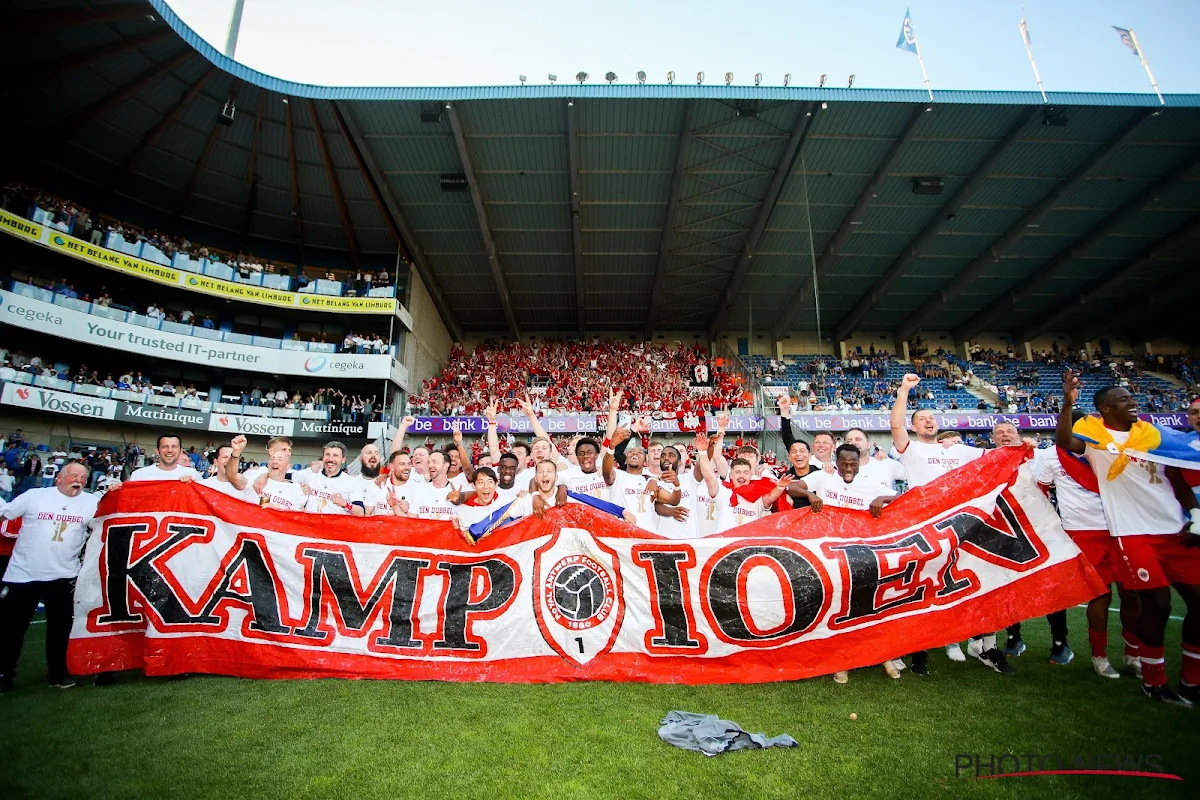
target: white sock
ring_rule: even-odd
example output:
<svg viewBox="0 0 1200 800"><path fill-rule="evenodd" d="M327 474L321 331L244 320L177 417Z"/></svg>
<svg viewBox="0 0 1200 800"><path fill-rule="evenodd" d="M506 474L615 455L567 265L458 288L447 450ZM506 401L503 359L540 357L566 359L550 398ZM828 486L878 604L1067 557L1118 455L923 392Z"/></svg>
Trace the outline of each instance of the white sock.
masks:
<svg viewBox="0 0 1200 800"><path fill-rule="evenodd" d="M996 634L988 634L981 637L982 641L982 647L985 652L995 648L997 639Z"/></svg>

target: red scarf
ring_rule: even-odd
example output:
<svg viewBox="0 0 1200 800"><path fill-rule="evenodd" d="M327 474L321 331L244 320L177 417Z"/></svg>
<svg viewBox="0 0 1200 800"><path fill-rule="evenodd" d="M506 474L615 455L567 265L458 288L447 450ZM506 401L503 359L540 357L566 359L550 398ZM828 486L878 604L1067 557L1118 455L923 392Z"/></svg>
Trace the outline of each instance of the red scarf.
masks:
<svg viewBox="0 0 1200 800"><path fill-rule="evenodd" d="M775 483L771 478L762 477L751 481L743 487L734 487L731 482L723 484L731 490L730 506L737 507L739 498L749 503L754 503L770 492L775 488Z"/></svg>
<svg viewBox="0 0 1200 800"><path fill-rule="evenodd" d="M499 494L493 494L491 502L485 504L480 502L477 494L466 501L464 505L475 507L485 507L489 505L495 504L499 497Z"/></svg>

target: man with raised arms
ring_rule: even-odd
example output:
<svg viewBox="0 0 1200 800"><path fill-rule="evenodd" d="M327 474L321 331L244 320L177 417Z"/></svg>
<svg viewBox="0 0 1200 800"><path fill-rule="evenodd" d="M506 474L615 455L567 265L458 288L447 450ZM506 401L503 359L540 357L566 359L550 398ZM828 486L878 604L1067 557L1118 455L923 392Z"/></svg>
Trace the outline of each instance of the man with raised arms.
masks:
<svg viewBox="0 0 1200 800"><path fill-rule="evenodd" d="M746 459L736 458L730 463L729 482L722 483L707 452L708 438L706 434L698 433L695 444L701 473L704 478L707 492L714 499L717 520L716 533L721 534L761 518L769 507L786 489L791 479L786 476L777 480L773 489L765 494L751 493L751 487L753 467ZM756 499L749 499L756 494Z"/></svg>
<svg viewBox="0 0 1200 800"><path fill-rule="evenodd" d="M679 489L660 491L658 480L644 474L645 453L639 440L632 439L629 428L620 428L612 435L612 445L617 446L624 442L628 442L625 450L626 466L624 470L616 470L613 453L606 452L603 459L602 468L605 480L610 488L612 501L620 505L634 516L638 527L653 532L657 530L655 507L656 500L670 504L679 502Z"/></svg>
<svg viewBox="0 0 1200 800"><path fill-rule="evenodd" d="M1123 448L1144 449L1155 446L1160 436L1151 425L1140 420L1137 401L1127 389L1114 385L1097 390L1092 401L1100 416L1071 421L1079 389L1079 376L1068 370L1064 377L1063 402L1056 431L1056 446L1076 455L1086 455L1095 475L1106 520L1120 556L1121 584L1140 595L1141 605L1138 632L1143 694L1155 701L1190 708L1200 697L1200 508L1195 495L1178 469L1126 456ZM1187 609L1182 626L1182 672L1178 694L1166 682L1164 636L1171 609L1171 587L1179 593Z"/></svg>
<svg viewBox="0 0 1200 800"><path fill-rule="evenodd" d="M429 455L429 481L415 486L412 498L409 502L409 513L422 519L445 520L453 520L457 518L456 505L460 495L459 490L450 484L448 475L450 460L447 450L436 450Z"/></svg>
<svg viewBox="0 0 1200 800"><path fill-rule="evenodd" d="M252 493L248 491L248 484L246 478L240 474L230 475L228 471L228 463L234 459L235 448L232 443L228 445L223 445L218 448L213 462L214 474L204 479L200 483L239 500L253 502L255 498ZM243 450L246 441L244 436L240 436ZM240 456L241 450L236 452Z"/></svg>
<svg viewBox="0 0 1200 800"><path fill-rule="evenodd" d="M910 393L920 382L919 376L910 373L903 376L890 416L890 426L894 447L905 470L910 487L915 488L926 485L965 463L983 455L984 450L959 444L944 448L938 441L939 426L934 411L927 409L917 409L911 413L912 436L908 428L908 400ZM1011 671L1002 652L994 646L986 649L987 661L980 661L1002 673ZM928 675L927 652L913 653L912 671L918 675ZM947 657L953 661L965 661L965 657L957 641L945 646Z"/></svg>
<svg viewBox="0 0 1200 800"><path fill-rule="evenodd" d="M301 487L289 479L289 468L291 457L291 441L286 437L273 437L267 444L267 459L264 471L249 480L254 480L247 492L250 500L264 507L282 511L302 512L307 504L307 496ZM231 440L232 454L226 465L226 474L231 481L238 472L238 463L247 443L245 435L240 435Z"/></svg>
<svg viewBox="0 0 1200 800"><path fill-rule="evenodd" d="M564 471L570 469L572 465L569 460L560 455L555 447L549 434L541 423L527 394L519 402L522 411L529 421L535 438L529 448L533 461L533 466L527 466L523 463L514 481L522 489L528 489L535 476L534 471L538 463L548 460L555 464L557 470ZM514 445L515 452L518 445ZM498 457L493 455L494 460Z"/></svg>

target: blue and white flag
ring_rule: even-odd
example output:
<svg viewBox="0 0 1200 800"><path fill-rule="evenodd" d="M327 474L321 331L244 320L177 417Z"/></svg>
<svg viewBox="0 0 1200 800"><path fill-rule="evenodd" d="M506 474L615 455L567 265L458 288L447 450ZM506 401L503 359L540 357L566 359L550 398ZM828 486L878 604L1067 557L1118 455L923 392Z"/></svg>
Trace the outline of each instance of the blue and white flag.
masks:
<svg viewBox="0 0 1200 800"><path fill-rule="evenodd" d="M1140 56L1140 54L1132 36L1131 30L1113 26L1113 29L1117 31L1121 41L1135 56Z"/></svg>
<svg viewBox="0 0 1200 800"><path fill-rule="evenodd" d="M483 519L469 526L468 531L476 542L505 523L515 520L509 516L510 509L515 501L510 501L499 508Z"/></svg>
<svg viewBox="0 0 1200 800"><path fill-rule="evenodd" d="M567 494L569 498L590 506L598 510L612 515L618 518L622 518L625 510L623 506L617 505L607 501L592 497L588 495L568 490Z"/></svg>
<svg viewBox="0 0 1200 800"><path fill-rule="evenodd" d="M916 37L911 18L910 12L907 8L902 26L902 30L896 45L898 49L906 50L914 54L918 53Z"/></svg>

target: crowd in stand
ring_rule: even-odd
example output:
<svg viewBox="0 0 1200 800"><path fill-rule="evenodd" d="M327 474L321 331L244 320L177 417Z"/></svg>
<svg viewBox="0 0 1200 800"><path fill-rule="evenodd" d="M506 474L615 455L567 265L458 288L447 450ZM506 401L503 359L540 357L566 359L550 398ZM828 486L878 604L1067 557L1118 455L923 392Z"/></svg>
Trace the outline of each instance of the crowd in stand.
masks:
<svg viewBox="0 0 1200 800"><path fill-rule="evenodd" d="M620 388L624 393L624 409L637 413L660 414L751 406L751 400L739 379L722 369L723 361L709 358L706 349L698 345L623 342L593 338L586 340L551 339L532 343L483 343L468 354L456 342L442 374L423 382L420 393L410 398L410 406L421 413L448 416L481 414L490 397L496 397L502 414L518 409L520 397L531 391L534 407L542 413L591 413L604 409L608 391Z"/></svg>
<svg viewBox="0 0 1200 800"><path fill-rule="evenodd" d="M138 394L144 403L152 397L168 397L178 399L182 405L208 399L208 391L199 389L192 383L177 382L169 377L158 379L139 371L130 370L117 374L90 369L87 364L81 363L73 369L65 363L52 363L38 355L9 349L0 344L0 382L14 381L19 373L65 381L82 386L95 386ZM382 414L377 395L352 394L333 387L323 387L311 391L285 388L265 389L255 384L249 391L240 392L225 390L221 402L269 408L290 409L298 411L318 411L328 407L334 420L360 423L380 420Z"/></svg>
<svg viewBox="0 0 1200 800"><path fill-rule="evenodd" d="M99 214L73 201L16 181L7 181L0 190L0 206L11 213L30 219L38 208L45 212L51 226L96 246L104 246L108 234L115 234L130 244L148 243L172 260L177 253L184 253L194 260L225 263L234 268L241 279L247 280L257 273L277 274L288 277L293 269L291 265L258 257L246 251L230 252L191 242L186 238L150 228L146 228L106 215ZM295 275L298 286L302 288L318 277L341 283L347 296L366 296L373 287L391 286L391 277L385 268L376 273L366 270L348 273L341 277L329 270L317 270L315 277L309 276L301 266Z"/></svg>

